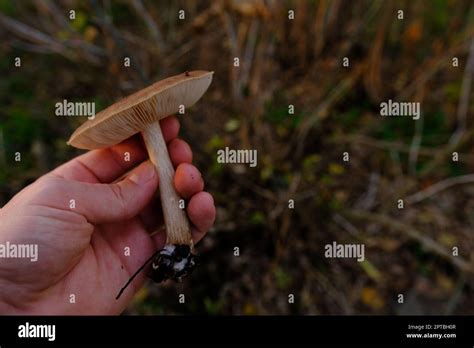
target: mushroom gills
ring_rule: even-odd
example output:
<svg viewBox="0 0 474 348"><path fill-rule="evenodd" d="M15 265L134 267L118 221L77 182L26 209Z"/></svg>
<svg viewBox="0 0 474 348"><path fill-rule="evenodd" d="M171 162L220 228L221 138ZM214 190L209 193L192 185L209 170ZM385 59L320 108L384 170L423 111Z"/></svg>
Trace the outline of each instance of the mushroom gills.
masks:
<svg viewBox="0 0 474 348"><path fill-rule="evenodd" d="M178 282L181 282L183 278L192 272L198 263L198 257L191 252L191 248L189 245L181 244L167 244L164 248L157 253L153 260L149 269L146 275L154 281L158 283L168 279L171 279Z"/></svg>

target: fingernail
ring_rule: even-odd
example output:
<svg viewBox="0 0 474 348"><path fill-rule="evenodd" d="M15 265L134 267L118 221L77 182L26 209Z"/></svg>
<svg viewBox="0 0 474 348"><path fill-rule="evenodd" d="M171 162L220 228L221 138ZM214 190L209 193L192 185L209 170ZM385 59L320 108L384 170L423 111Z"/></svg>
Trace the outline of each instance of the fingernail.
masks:
<svg viewBox="0 0 474 348"><path fill-rule="evenodd" d="M141 165L130 175L129 180L137 184L145 184L156 176L156 171L154 166L151 162L147 161Z"/></svg>

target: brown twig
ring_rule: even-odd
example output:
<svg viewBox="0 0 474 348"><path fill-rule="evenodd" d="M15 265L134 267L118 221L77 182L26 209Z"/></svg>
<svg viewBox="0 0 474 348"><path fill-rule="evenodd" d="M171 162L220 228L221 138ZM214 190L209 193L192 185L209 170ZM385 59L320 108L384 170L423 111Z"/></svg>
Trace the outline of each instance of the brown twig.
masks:
<svg viewBox="0 0 474 348"><path fill-rule="evenodd" d="M416 172L420 146L421 146L422 136L423 134L424 118L420 107L420 118L416 122L415 126L415 130L410 147L409 156L409 173L414 176L416 175ZM421 104L423 103L424 89L424 84L417 94L419 97L415 99Z"/></svg>
<svg viewBox="0 0 474 348"><path fill-rule="evenodd" d="M104 51L97 46L86 43L81 40L68 40L63 43L56 40L52 37L41 31L14 19L8 17L0 13L0 23L8 30L14 33L19 37L34 44L31 46L25 45L26 48L32 51L43 53L56 53L61 55L68 59L74 61L78 60L75 52L80 52L85 59L90 63L96 65L100 63L100 56L104 56ZM80 48L83 50L75 50L74 52L68 48L75 49Z"/></svg>
<svg viewBox="0 0 474 348"><path fill-rule="evenodd" d="M405 153L409 153L410 147L402 142L394 141L388 141L375 139L362 135L346 135L342 136L336 136L329 140L332 143L351 143L373 147L383 150L393 151ZM437 148L420 147L417 153L421 156L428 157L436 157L440 155L445 152L445 148L435 149ZM474 156L467 154L459 154L459 161L465 163L474 163Z"/></svg>
<svg viewBox="0 0 474 348"><path fill-rule="evenodd" d="M425 168L420 172L420 177L423 178L429 175L441 164L445 162L448 157L452 156L452 153L469 141L474 136L474 130L464 132L459 141L455 143L449 143L437 157L433 158L431 162L427 164Z"/></svg>
<svg viewBox="0 0 474 348"><path fill-rule="evenodd" d="M98 4L98 2L94 0L92 4L95 9L97 16L96 20L99 25L102 26L103 30L110 33L111 36L115 42L122 55L127 56L135 63L131 64L132 68L137 74L142 83L142 84L146 85L150 82L148 77L135 55L131 50L129 50L120 32L114 25L112 20L103 7Z"/></svg>
<svg viewBox="0 0 474 348"><path fill-rule="evenodd" d="M246 41L246 46L244 51L243 60L243 64L241 76L241 86L246 86L248 83L254 55L259 28L259 19L253 19L250 26Z"/></svg>
<svg viewBox="0 0 474 348"><path fill-rule="evenodd" d="M56 2L45 0L35 0L35 4L39 9L43 9L43 11L48 13L52 17L54 21L59 27L64 28L68 28L68 24L69 24L67 19L63 14L62 16L63 11L54 3Z"/></svg>
<svg viewBox="0 0 474 348"><path fill-rule="evenodd" d="M418 89L420 85L425 85L431 78L435 76L438 71L450 62L452 57L466 50L466 41L474 35L474 27L465 33L463 33L463 37L460 42L457 43L450 47L445 53L446 54L430 59L426 63L419 67L419 71L423 72L410 84L402 89L402 92L395 99L402 101L409 99L412 94Z"/></svg>
<svg viewBox="0 0 474 348"><path fill-rule="evenodd" d="M447 304L444 310L444 315L451 315L459 304L462 299L463 290L466 284L466 279L464 275L463 276L462 274L457 282L456 287Z"/></svg>
<svg viewBox="0 0 474 348"><path fill-rule="evenodd" d="M143 4L141 0L129 0L132 6L136 12L143 20L150 34L157 45L162 48L164 52L166 49L163 39L163 37L160 30L151 16Z"/></svg>
<svg viewBox="0 0 474 348"><path fill-rule="evenodd" d="M462 83L461 93L458 106L457 113L457 119L458 121L457 128L450 139L450 144L455 144L459 142L463 134L465 133L467 125L467 115L470 101L469 97L471 89L472 79L474 72L474 36L471 40L468 58L464 72Z"/></svg>
<svg viewBox="0 0 474 348"><path fill-rule="evenodd" d="M453 256L451 252L431 238L426 236L424 233L411 226L393 218L381 214L371 213L359 210L348 210L343 212L343 214L352 218L377 223L395 230L406 235L411 239L421 244L427 251L431 252L448 261L460 270L467 273L473 273L473 268L470 263L460 256Z"/></svg>
<svg viewBox="0 0 474 348"><path fill-rule="evenodd" d="M390 1L383 9L378 20L377 31L372 45L369 54L367 62L365 66L366 70L363 77L364 86L367 91L370 98L373 102L379 102L383 97L383 87L381 75L382 71L383 54L383 50L385 43L385 38L392 22L390 19L393 13L393 6Z"/></svg>
<svg viewBox="0 0 474 348"><path fill-rule="evenodd" d="M314 30L316 34L316 38L314 48L314 52L315 56L319 55L323 47L325 41L325 37L326 31L325 32L326 22L326 18L330 2L326 0L322 0L318 4L314 21L315 25Z"/></svg>
<svg viewBox="0 0 474 348"><path fill-rule="evenodd" d="M355 206L359 209L368 210L372 209L375 204L375 201L378 189L380 178L380 174L377 172L372 172L370 176L367 192L362 195L356 203Z"/></svg>
<svg viewBox="0 0 474 348"><path fill-rule="evenodd" d="M434 195L451 187L456 186L462 184L469 184L474 183L474 173L466 175L448 178L430 186L428 188L413 194L405 198L405 202L409 204L415 204L420 202Z"/></svg>
<svg viewBox="0 0 474 348"><path fill-rule="evenodd" d="M71 54L67 50L66 46L60 43L55 40L50 36L36 29L9 17L6 16L0 12L0 22L4 27L17 35L22 38L34 43L45 46L52 52L58 53L68 58L71 58Z"/></svg>
<svg viewBox="0 0 474 348"><path fill-rule="evenodd" d="M287 191L279 197L279 203L275 209L270 213L269 218L272 220L276 219L284 210L287 204L289 199L292 199L301 181L301 173L297 172L294 176L292 181Z"/></svg>
<svg viewBox="0 0 474 348"><path fill-rule="evenodd" d="M234 23L233 23L232 19L225 9L221 13L221 18L225 28L226 28L227 35L229 42L232 58L236 57L240 59L240 49L238 43L237 35ZM230 74L232 86L233 97L235 101L241 100L242 98L241 80L238 70L233 67L230 70Z"/></svg>
<svg viewBox="0 0 474 348"><path fill-rule="evenodd" d="M336 224L344 229L350 234L354 237L358 239L360 238L361 234L357 228L347 219L343 216L339 214L336 213L332 215L333 220Z"/></svg>
<svg viewBox="0 0 474 348"><path fill-rule="evenodd" d="M299 157L303 151L306 138L314 125L319 121L324 119L329 115L329 111L332 106L346 94L350 91L353 86L362 74L364 66L360 65L355 67L353 72L348 77L343 80L335 87L328 94L311 115L306 118L301 123L298 129L298 135L294 137L297 141L297 146L296 153Z"/></svg>

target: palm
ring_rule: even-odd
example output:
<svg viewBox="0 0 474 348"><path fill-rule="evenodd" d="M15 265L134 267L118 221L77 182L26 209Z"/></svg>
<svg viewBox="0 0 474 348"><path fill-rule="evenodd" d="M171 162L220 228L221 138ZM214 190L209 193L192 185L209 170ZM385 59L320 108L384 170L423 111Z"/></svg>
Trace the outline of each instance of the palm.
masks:
<svg viewBox="0 0 474 348"><path fill-rule="evenodd" d="M12 290L23 295L17 298L19 303L28 304L34 299L32 305L40 312L54 308L60 313L120 313L129 299L144 281L143 274L137 278L119 302L114 300L119 289L132 273L160 246L155 244L163 239L162 235L151 239L138 216L128 220L94 226L75 213L40 204L47 199L51 203L50 191L45 190L44 195L35 196L33 203L24 209L28 214L15 216L14 220L23 221L23 229L15 229L11 235L24 236L30 233L30 226L35 226L36 243L39 251L38 261L28 271L29 277L23 277L16 284L18 288ZM21 195L29 201L28 196L34 193L27 189ZM22 272L17 269L12 272Z"/></svg>
<svg viewBox="0 0 474 348"><path fill-rule="evenodd" d="M101 313L106 309L108 313L120 313L128 300L143 283L144 275L139 276L125 294L123 300L115 301L115 297L120 288L128 278L155 249L154 243L136 218L125 222L109 224L97 227L89 243L86 247L80 260L62 280L58 287L62 298L70 299L70 294L75 294L77 304L82 304L81 299L87 299L85 306L81 305L80 310L88 314ZM130 247L130 255L126 257L125 248ZM87 286L82 286L84 281L88 282ZM106 303L107 308L103 308ZM113 305L109 306L112 301Z"/></svg>
<svg viewBox="0 0 474 348"><path fill-rule="evenodd" d="M57 298L63 298L71 307L72 312L76 313L80 312L89 314L110 313L108 314L120 313L138 288L143 284L145 278L142 274L137 278L119 301L114 300L121 287L134 271L154 252L156 247L151 239L136 217L125 222L107 224L96 227L89 243L83 247L82 256L75 265L69 262L70 271L54 286L58 294ZM72 293L75 298L75 304L69 304ZM130 248L130 256L125 252L125 248Z"/></svg>

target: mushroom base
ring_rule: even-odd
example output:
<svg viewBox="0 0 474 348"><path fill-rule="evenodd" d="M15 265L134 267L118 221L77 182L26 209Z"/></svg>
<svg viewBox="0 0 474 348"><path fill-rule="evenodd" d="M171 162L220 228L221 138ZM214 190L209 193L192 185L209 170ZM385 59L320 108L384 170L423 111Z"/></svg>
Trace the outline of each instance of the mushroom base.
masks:
<svg viewBox="0 0 474 348"><path fill-rule="evenodd" d="M167 244L154 258L147 273L148 276L155 282L160 282L169 279L179 282L186 276L193 271L197 263L197 256L191 253L191 249L189 245L180 244L182 245Z"/></svg>

